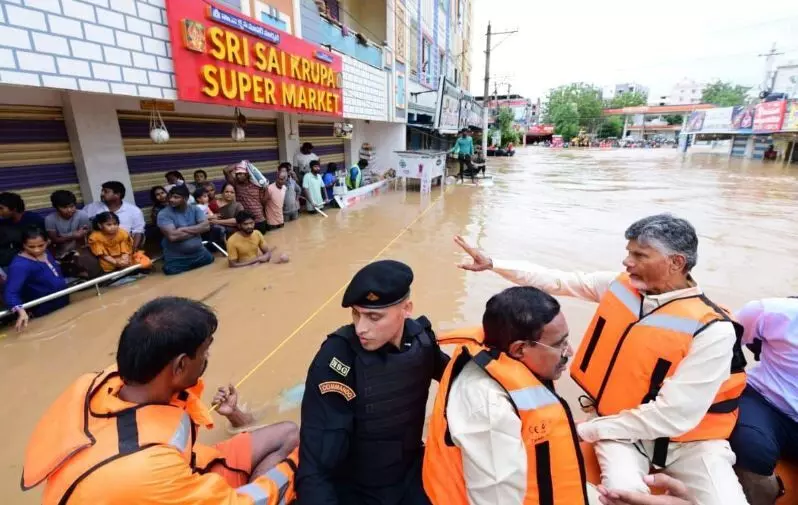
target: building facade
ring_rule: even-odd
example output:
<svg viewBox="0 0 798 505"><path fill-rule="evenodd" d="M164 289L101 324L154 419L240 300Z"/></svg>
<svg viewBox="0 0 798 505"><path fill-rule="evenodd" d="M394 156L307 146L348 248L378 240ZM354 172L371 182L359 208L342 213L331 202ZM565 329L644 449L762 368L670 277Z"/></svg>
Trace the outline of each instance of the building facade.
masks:
<svg viewBox="0 0 798 505"><path fill-rule="evenodd" d="M477 126L477 107L468 91L471 81L471 62L472 0L395 0L397 36L403 38L401 44L397 43L397 58L404 56L401 68L408 95L407 109L408 119L408 148L420 149L424 148L437 149L447 148L450 141L444 137L455 133L462 127Z"/></svg>
<svg viewBox="0 0 798 505"><path fill-rule="evenodd" d="M188 180L197 168L207 171L211 180L222 181L222 167L246 158L269 176L281 161L292 161L302 142L312 142L323 163L356 163L367 143L373 164L380 172L395 167L392 152L404 149L409 95L407 70L409 61L408 28L399 18L399 0L219 0L0 0L0 144L0 191L20 192L31 210L47 213L50 193L56 189L71 189L84 204L98 199L102 182L118 179L128 188L126 199L147 210L151 185L165 184L163 173L180 169ZM154 123L164 123L171 136L168 142L156 145L148 135ZM244 140L230 137L239 113L246 117ZM446 44L448 25L444 23L440 44ZM341 134L343 125L352 125L351 137Z"/></svg>
<svg viewBox="0 0 798 505"><path fill-rule="evenodd" d="M685 78L675 84L668 95L660 97L659 105L684 105L697 104L701 103L702 94L706 84L694 80Z"/></svg>
<svg viewBox="0 0 798 505"><path fill-rule="evenodd" d="M614 88L614 93L613 98L624 94L634 93L638 93L648 97L649 92L649 88L638 83L630 82L632 83L626 83L616 84Z"/></svg>

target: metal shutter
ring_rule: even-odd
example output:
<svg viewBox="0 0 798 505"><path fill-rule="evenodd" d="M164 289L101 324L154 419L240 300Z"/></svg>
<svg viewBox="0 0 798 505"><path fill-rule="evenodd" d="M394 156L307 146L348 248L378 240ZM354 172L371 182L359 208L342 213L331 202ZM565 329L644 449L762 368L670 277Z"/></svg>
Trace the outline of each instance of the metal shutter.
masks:
<svg viewBox="0 0 798 505"><path fill-rule="evenodd" d="M265 175L276 171L279 159L276 120L247 118L246 137L242 142L233 141L230 135L233 124L232 117L189 115L170 113L160 113L170 135L170 140L165 144L154 144L149 136L149 112L119 111L118 115L125 153L137 204L144 212L145 218L149 220L151 203L150 187L167 184L163 174L172 170L180 171L188 183L193 182L193 171L203 168L208 174L208 179L219 187L225 181L222 169L226 166L246 159L250 161Z"/></svg>
<svg viewBox="0 0 798 505"><path fill-rule="evenodd" d="M312 122L300 122L299 127L300 143L310 142L314 147L314 153L319 156L322 167L322 172L326 171L327 164L332 162L338 164L339 169L344 168L344 139L340 138L334 136L334 127L333 123Z"/></svg>
<svg viewBox="0 0 798 505"><path fill-rule="evenodd" d="M61 189L72 191L76 196L79 202L83 201L61 107L0 106L0 191L9 191L17 193L25 200L27 210L34 211L44 216L53 211L49 197L53 191Z"/></svg>

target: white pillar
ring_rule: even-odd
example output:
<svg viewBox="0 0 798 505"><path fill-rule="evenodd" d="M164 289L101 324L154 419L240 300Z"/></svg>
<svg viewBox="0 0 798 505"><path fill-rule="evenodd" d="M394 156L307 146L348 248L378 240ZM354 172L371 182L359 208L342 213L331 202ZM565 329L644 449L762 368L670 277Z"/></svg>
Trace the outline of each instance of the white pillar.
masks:
<svg viewBox="0 0 798 505"><path fill-rule="evenodd" d="M293 164L294 156L299 150L300 145L299 128L299 121L298 116L285 113L279 113L277 121L278 145L278 150L281 162L286 161Z"/></svg>
<svg viewBox="0 0 798 505"><path fill-rule="evenodd" d="M127 190L125 200L134 203L133 188L124 152L124 148L116 111L117 98L111 95L107 95L69 91L63 93L63 113L77 172L82 195L86 204L100 199L101 185L105 182L113 180L123 183Z"/></svg>
<svg viewBox="0 0 798 505"><path fill-rule="evenodd" d="M366 142L366 128L370 127L367 125L365 120L351 120L353 127L352 138L344 141L345 167L351 167L359 161L360 153L360 149L363 143Z"/></svg>

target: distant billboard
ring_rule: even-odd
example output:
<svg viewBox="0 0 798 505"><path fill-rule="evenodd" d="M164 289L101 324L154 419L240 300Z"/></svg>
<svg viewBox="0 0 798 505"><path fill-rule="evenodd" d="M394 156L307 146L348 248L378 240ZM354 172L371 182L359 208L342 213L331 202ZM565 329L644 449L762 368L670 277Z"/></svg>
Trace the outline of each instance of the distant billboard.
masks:
<svg viewBox="0 0 798 505"><path fill-rule="evenodd" d="M755 106L751 105L744 106L737 106L733 107L731 128L736 132L750 132L753 128L755 110Z"/></svg>
<svg viewBox="0 0 798 505"><path fill-rule="evenodd" d="M701 131L703 127L705 116L705 111L694 111L689 115L686 127L686 131L692 133L696 133Z"/></svg>
<svg viewBox="0 0 798 505"><path fill-rule="evenodd" d="M732 129L732 117L734 109L733 107L726 107L724 108L709 109L704 112L704 118L701 133L721 133L730 132Z"/></svg>
<svg viewBox="0 0 798 505"><path fill-rule="evenodd" d="M770 102L763 102L757 105L755 110L753 126L754 132L772 132L779 131L782 127L786 105L785 100Z"/></svg>
<svg viewBox="0 0 798 505"><path fill-rule="evenodd" d="M793 101L788 104L787 111L785 115L782 129L789 131L798 131L798 101Z"/></svg>

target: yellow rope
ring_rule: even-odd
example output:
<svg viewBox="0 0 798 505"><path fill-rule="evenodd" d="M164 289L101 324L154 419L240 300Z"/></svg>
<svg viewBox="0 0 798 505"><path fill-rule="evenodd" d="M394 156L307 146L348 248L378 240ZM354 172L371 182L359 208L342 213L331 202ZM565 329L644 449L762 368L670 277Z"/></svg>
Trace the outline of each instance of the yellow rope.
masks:
<svg viewBox="0 0 798 505"><path fill-rule="evenodd" d="M252 368L243 378L239 380L235 387L238 388L282 348L306 326L323 310L344 291L348 284L348 282L343 285L325 301L306 319L291 333L267 355ZM432 208L433 208L444 195L442 195L437 198L412 221L406 226L374 256L368 262L375 261L413 226L417 222ZM215 404L210 408L213 412L219 405Z"/></svg>

